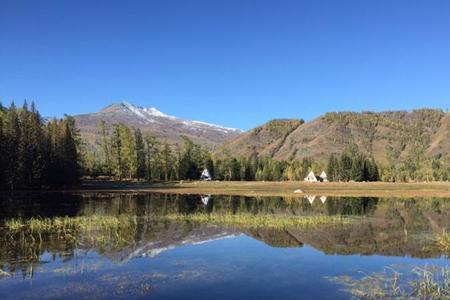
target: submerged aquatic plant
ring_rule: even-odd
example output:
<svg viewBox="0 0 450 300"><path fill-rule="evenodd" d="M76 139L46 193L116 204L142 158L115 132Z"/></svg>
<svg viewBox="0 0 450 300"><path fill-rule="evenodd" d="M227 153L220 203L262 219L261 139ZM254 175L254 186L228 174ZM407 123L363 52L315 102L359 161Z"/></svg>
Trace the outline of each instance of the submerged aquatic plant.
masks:
<svg viewBox="0 0 450 300"><path fill-rule="evenodd" d="M310 216L295 216L273 215L233 214L224 214L212 213L208 214L204 213L197 213L193 214L171 214L162 216L162 218L173 221L188 221L200 223L214 223L229 226L237 226L247 228L257 228L261 227L270 228L281 229L295 227L310 227L324 225L348 224L353 222L354 218L343 216L328 216L324 215Z"/></svg>
<svg viewBox="0 0 450 300"><path fill-rule="evenodd" d="M355 278L348 276L329 277L328 279L334 282L345 285L343 289L358 299L450 299L450 268L437 266L413 267L403 270L394 266L385 268L382 272L376 272L359 278Z"/></svg>

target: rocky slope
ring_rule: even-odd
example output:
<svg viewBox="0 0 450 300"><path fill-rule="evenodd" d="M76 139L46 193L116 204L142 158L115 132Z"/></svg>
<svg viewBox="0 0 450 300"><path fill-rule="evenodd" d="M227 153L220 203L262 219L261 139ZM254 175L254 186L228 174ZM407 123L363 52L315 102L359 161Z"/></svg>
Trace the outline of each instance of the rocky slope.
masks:
<svg viewBox="0 0 450 300"><path fill-rule="evenodd" d="M278 159L301 159L305 157L311 157L318 160L328 158L331 153L338 154L350 146L357 145L361 151L372 154L378 161L386 161L406 157L415 153L422 156L429 157L439 155L450 156L450 114L441 110L425 109L411 111L371 112L356 113L350 112L328 113L313 120L305 123L298 120L274 120L247 132L225 143L217 150L215 154L232 153L236 155L249 156L253 153Z"/></svg>
<svg viewBox="0 0 450 300"><path fill-rule="evenodd" d="M181 136L185 136L197 143L212 148L230 138L238 136L241 132L239 129L225 127L198 121L194 121L186 120L165 114L154 108L146 108L138 107L126 102L113 104L96 113L83 114L74 116L77 127L80 131L81 136L94 146L99 141L99 123L103 120L110 126L115 123L122 123L128 126L141 129L143 133L150 133L162 140L167 139L169 143L175 144L181 142Z"/></svg>

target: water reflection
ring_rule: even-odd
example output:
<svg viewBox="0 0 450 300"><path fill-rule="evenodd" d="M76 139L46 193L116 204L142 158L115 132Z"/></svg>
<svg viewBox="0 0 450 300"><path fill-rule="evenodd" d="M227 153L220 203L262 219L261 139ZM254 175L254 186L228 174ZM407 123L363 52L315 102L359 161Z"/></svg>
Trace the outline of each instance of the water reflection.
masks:
<svg viewBox="0 0 450 300"><path fill-rule="evenodd" d="M78 251L93 251L115 262L124 264L136 258L152 258L181 246L198 244L244 235L263 242L272 247L285 247L296 248L308 245L323 253L345 255L352 254L420 257L424 258L439 257L445 253L435 242L436 235L450 227L450 201L446 199L405 199L328 197L312 195L300 198L180 195L116 193L61 194L57 193L39 194L2 195L0 199L1 222L0 237L0 267L13 273L19 270L30 276L30 270L43 263L42 257L48 255L53 259L61 258L65 260L73 258ZM195 222L189 219L165 219L164 216L192 215L203 214L249 216L273 216L279 218L326 216L352 216L356 222L348 224L333 223L299 228L291 227L270 228L262 224L243 226L237 224L230 226L212 222ZM30 218L38 218L47 222L29 223ZM19 222L14 224L11 220Z"/></svg>
<svg viewBox="0 0 450 300"><path fill-rule="evenodd" d="M208 204L208 203L212 198L212 196L210 195L203 195L201 196L200 197L202 202L206 207Z"/></svg>

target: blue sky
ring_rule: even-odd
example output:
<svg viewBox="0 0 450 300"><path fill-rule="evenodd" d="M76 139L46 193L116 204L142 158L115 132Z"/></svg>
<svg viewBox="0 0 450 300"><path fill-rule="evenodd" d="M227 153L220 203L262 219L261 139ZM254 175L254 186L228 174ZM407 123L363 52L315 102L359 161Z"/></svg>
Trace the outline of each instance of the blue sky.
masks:
<svg viewBox="0 0 450 300"><path fill-rule="evenodd" d="M140 106L153 106L168 114L247 129L275 118L302 118L310 120L327 111L409 109L423 107L449 108L450 99L450 1L377 0L321 1L210 0L206 1L185 0L141 1L44 1L0 0L0 100L7 105L11 100L21 103L24 99L35 100L42 115L51 116L97 111L111 103L124 100Z"/></svg>

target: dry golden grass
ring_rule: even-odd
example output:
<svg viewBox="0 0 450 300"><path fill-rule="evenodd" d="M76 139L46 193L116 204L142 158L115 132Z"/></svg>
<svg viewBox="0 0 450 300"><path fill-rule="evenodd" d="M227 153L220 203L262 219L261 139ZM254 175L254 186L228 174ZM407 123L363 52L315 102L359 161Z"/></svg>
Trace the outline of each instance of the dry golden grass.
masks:
<svg viewBox="0 0 450 300"><path fill-rule="evenodd" d="M437 239L438 245L439 245L441 249L449 253L450 255L450 232L444 231L444 232L438 235Z"/></svg>
<svg viewBox="0 0 450 300"><path fill-rule="evenodd" d="M362 196L379 197L450 197L450 182L410 183L361 182L336 182L318 183L294 182L290 181L278 182L256 182L234 181L233 182L219 181L204 182L200 181L186 181L182 182L157 183L153 184L133 183L104 183L96 185L92 184L86 189L79 190L84 191L88 190L95 191L115 190L155 192L183 194L237 195L248 196L274 196L303 197L302 193L294 193L294 191L300 189L305 194L312 195L310 194L329 196L353 196L358 197Z"/></svg>

